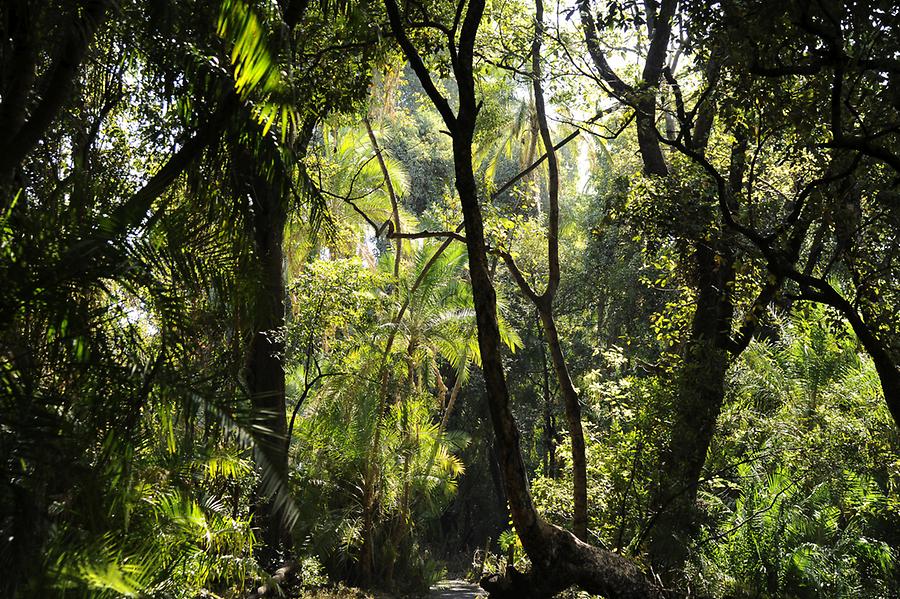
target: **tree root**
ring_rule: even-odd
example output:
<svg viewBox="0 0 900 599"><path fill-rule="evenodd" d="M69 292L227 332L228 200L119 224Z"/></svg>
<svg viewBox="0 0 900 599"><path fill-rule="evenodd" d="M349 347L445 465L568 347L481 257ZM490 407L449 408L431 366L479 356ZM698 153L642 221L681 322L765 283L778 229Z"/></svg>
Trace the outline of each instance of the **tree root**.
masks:
<svg viewBox="0 0 900 599"><path fill-rule="evenodd" d="M532 571L521 573L510 567L504 576L496 574L483 578L480 583L493 599L546 599L572 586L611 599L675 599L678 595L656 584L630 560L614 553L594 547L579 540L566 530L541 522L545 543L537 558L532 560Z"/></svg>
<svg viewBox="0 0 900 599"><path fill-rule="evenodd" d="M264 584L260 586L248 596L248 599L258 599L269 596L273 596L277 591L288 579L292 575L299 569L299 563L294 560L289 560L276 570L271 579Z"/></svg>

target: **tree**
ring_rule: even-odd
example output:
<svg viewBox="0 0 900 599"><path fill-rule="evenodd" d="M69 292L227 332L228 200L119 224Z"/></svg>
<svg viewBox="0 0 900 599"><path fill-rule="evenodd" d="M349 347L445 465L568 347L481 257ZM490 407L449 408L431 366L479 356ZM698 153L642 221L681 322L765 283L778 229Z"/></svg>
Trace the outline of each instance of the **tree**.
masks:
<svg viewBox="0 0 900 599"><path fill-rule="evenodd" d="M730 363L741 353L753 335L760 315L774 298L782 282L781 276L760 284L760 290L746 309L747 317L735 327L735 313L741 299L735 292L737 277L735 266L742 252L727 230L723 231L713 210L714 198L693 186L692 172L678 164L667 164L660 147L669 141L658 131L656 114L664 83L673 97L675 109L665 108L666 123L677 122L680 126L677 142L697 156L706 156L717 112L716 96L698 93L689 113L685 108L680 86L673 73L682 54L688 52L694 23L683 19L676 54L669 59L673 19L684 14L677 13L678 2L646 3L643 14L634 6L631 21L636 28L646 23L648 43L640 80L635 86L624 82L611 67L598 37L598 23L588 1L579 4L582 32L598 83L607 87L611 96L634 110L639 148L644 173L650 178L649 202L667 202L684 212L648 209L664 215L657 231L649 230L655 237L673 237L688 242L686 279L696 298L687 338L680 348L681 365L673 383L675 388L671 412L671 427L663 444L658 471L662 473L650 528L649 550L654 566L668 578L675 575L686 559L686 544L694 531L696 493L725 394L725 378ZM725 50L715 47L703 54L693 53L695 67L712 86L719 80ZM741 187L747 170L746 144L737 143L723 179L732 190ZM629 7L614 5L607 17L606 27L614 25L617 11L623 19Z"/></svg>
<svg viewBox="0 0 900 599"><path fill-rule="evenodd" d="M195 326L202 318L223 308L209 294L228 294L232 288L218 268L240 260L226 250L213 251L210 236L193 236L197 222L186 220L180 229L162 217L181 195L183 179L217 138L230 99L219 73L204 71L212 102L196 102L191 109L166 114L170 134L181 141L177 150L168 138L147 143L138 150L134 141L147 131L139 125L129 133L116 120L140 122L142 104L151 112L159 103L176 103L185 89L142 89L129 77L139 70L155 77L172 64L170 55L147 41L146 23L127 12L114 12L104 2L59 6L19 2L4 7L3 84L4 137L2 199L4 288L0 302L3 353L4 473L3 488L3 586L10 593L42 593L65 579L85 589L95 568L121 566L120 560L146 551L159 557L142 571L141 585L160 584L161 572L188 555L131 536L154 517L159 497L148 498L149 511L132 502L144 480L139 467L153 461L145 450L152 419L197 412L197 403L205 403L210 412L233 414L227 384L212 395L210 381L222 382L227 344L221 354L186 357L173 337L202 346L221 331L212 326L202 335ZM194 293L194 309L172 310L187 289ZM209 26L193 41L199 46L214 36ZM190 436L184 445L186 456L199 449ZM206 368L205 377L189 375L202 363ZM166 233L146 231L164 220ZM178 542L190 542L194 531L185 531ZM150 128L160 122L154 118L144 121ZM154 321L148 328L133 320ZM232 430L242 429L229 415Z"/></svg>
<svg viewBox="0 0 900 599"><path fill-rule="evenodd" d="M519 432L509 408L509 399L500 352L500 338L496 312L496 295L491 280L477 187L473 169L472 145L478 112L473 67L473 54L476 37L485 6L482 0L458 4L454 24L443 31L459 93L459 109L454 113L446 99L436 88L421 56L408 36L405 22L395 1L386 0L387 13L397 41L429 97L441 116L452 137L457 190L465 219L465 234L487 398L499 451L499 459L514 525L533 564L534 572L528 577L514 577L505 584L488 585L493 594L515 596L547 596L574 583L592 592L598 592L611 597L646 597L659 593L633 564L622 558L582 543L569 533L543 522L536 513L529 491L526 474L519 447Z"/></svg>
<svg viewBox="0 0 900 599"><path fill-rule="evenodd" d="M224 4L218 31L233 44L232 59L235 70L235 88L249 104L253 102L252 118L232 132L231 147L235 194L247 197L247 218L258 263L256 273L257 291L250 304L250 339L248 343L244 378L249 398L269 436L264 446L267 464L286 479L288 467L287 423L282 331L285 322L284 237L288 214L299 195L297 189L305 189L314 202L312 218L324 208L312 182L307 177L303 161L317 122L333 110L341 110L359 99L366 89L359 71L366 71L369 43L355 19L324 5L309 13L307 3L287 3L268 26L284 26L290 34L276 53L268 45L268 38L254 8L238 0ZM265 560L275 563L281 550L291 548L289 519L266 493L260 492L256 508L265 543ZM341 61L341 67L349 72L347 78L330 79L329 86L322 86L325 70L336 67L334 38L359 39L360 63L349 60ZM304 75L282 77L279 62L290 67L289 74L305 67ZM324 22L333 17L329 27L322 30ZM365 12L365 4L352 9ZM314 37L306 30L319 30Z"/></svg>
<svg viewBox="0 0 900 599"><path fill-rule="evenodd" d="M553 306L560 280L559 237L559 166L547 119L541 69L541 48L544 36L543 3L538 0L536 7L534 36L532 44L532 81L536 118L542 144L546 153L548 169L548 279L545 291L540 295L533 289L517 266L511 254L504 252L502 256L521 291L536 307L550 353L553 366L564 402L566 418L569 429L573 462L573 531L576 537L583 541L587 541L587 481L585 447L579 398L567 366L553 312Z"/></svg>
<svg viewBox="0 0 900 599"><path fill-rule="evenodd" d="M867 8L820 6L799 2L778 7L778 30L759 36L759 13L729 5L722 10L697 14L715 25L707 44L737 41L733 58L742 88L771 94L786 106L785 115L799 130L820 140L815 148L824 154L826 164L820 176L782 204L785 215L764 227L746 221L741 212L749 207L713 166L675 140L672 145L698 163L716 184L718 206L726 225L746 239L760 252L776 277L789 280L796 286L795 299L821 302L840 310L876 364L887 404L898 423L900 376L893 348L893 331L883 320L869 294L878 286L880 294L893 294L894 250L857 244L857 240L885 239L878 223L893 220L893 211L882 202L890 193L882 168L897 172L892 124L897 118L878 81L892 81L896 65L882 61L879 43L894 45L891 26L896 17L888 7L877 7L873 21ZM839 264L848 270L857 297L850 299L828 280ZM811 90L806 102L800 95L778 96L769 84L776 79L787 89L802 87ZM753 27L736 31L735 22L749 16ZM758 146L762 148L769 140L757 133ZM872 39L875 44L862 49L862 39ZM787 66L784 55L792 56L796 66ZM739 105L746 101L746 96L731 97ZM824 251L829 244L833 251L828 259ZM819 137L825 130L831 139Z"/></svg>

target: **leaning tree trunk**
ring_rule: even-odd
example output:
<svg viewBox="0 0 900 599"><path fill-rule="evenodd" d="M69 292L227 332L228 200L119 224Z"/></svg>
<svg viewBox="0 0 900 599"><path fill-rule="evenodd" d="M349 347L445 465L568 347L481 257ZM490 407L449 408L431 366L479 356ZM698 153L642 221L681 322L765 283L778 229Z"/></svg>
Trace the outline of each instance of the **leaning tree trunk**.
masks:
<svg viewBox="0 0 900 599"><path fill-rule="evenodd" d="M496 438L499 462L514 526L532 563L533 570L528 574L511 573L503 579L492 578L482 583L493 597L548 597L573 585L612 599L660 597L662 592L630 561L620 556L591 546L577 539L574 535L543 521L538 515L531 497L525 468L520 449L520 435L511 410L501 355L502 346L496 312L496 294L491 282L476 184L472 167L472 138L474 131L475 110L467 113L461 109L453 135L453 147L457 190L463 208L471 280L487 399Z"/></svg>
<svg viewBox="0 0 900 599"><path fill-rule="evenodd" d="M587 488L585 440L581 420L581 408L579 398L566 364L552 311L548 308L539 311L547 342L549 347L553 366L556 373L564 403L566 418L569 429L573 468L573 532L581 541L587 541Z"/></svg>
<svg viewBox="0 0 900 599"><path fill-rule="evenodd" d="M253 335L248 349L246 366L248 390L258 424L268 430L267 436L260 442L260 456L258 467L270 469L270 473L282 481L286 481L288 468L288 445L285 438L287 429L285 391L285 374L283 363L284 344L279 329L284 325L285 311L285 287L283 273L283 238L286 216L284 203L277 187L262 177L256 176L250 189L253 208L253 230L259 277L253 309ZM264 561L275 562L278 551L290 545L290 532L284 527L284 516L277 507L275 497L258 487L254 507L254 518L261 531L261 536L265 546L261 555Z"/></svg>
<svg viewBox="0 0 900 599"><path fill-rule="evenodd" d="M887 344L878 338L855 306L842 296L825 280L799 273L790 264L780 264L780 274L792 278L808 288L805 292L810 300L834 307L847 319L859 341L872 359L883 393L886 405L896 425L900 428L900 369Z"/></svg>

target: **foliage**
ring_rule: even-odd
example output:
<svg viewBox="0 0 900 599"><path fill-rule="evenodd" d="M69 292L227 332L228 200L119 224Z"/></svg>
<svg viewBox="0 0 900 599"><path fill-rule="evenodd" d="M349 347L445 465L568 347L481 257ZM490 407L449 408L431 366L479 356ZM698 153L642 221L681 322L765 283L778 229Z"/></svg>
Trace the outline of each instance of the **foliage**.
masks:
<svg viewBox="0 0 900 599"><path fill-rule="evenodd" d="M385 585L401 580L413 587L430 584L436 572L433 562L421 553L415 530L440 515L456 491L456 481L465 469L456 454L466 446L466 436L446 429L440 422L447 398L438 360L452 368L461 385L477 355L468 290L462 279L465 254L456 248L441 255L426 274L421 271L437 247L426 243L412 256L401 281L392 280L389 260L380 261L381 272L371 272L357 260L321 260L310 263L291 288L307 301L298 302L294 320L287 330L288 339L311 339L319 371L340 371L342 376L329 378L306 401L294 435L296 469L292 474L300 503L309 514L299 535L334 575L346 576L359 559L364 535L365 477L374 462L378 473L376 535L380 549L375 563L384 564ZM394 324L399 300L409 305L402 318ZM310 366L300 355L294 377ZM392 386L384 389L379 380L383 367ZM386 339L396 334L389 354L384 354Z"/></svg>
<svg viewBox="0 0 900 599"><path fill-rule="evenodd" d="M710 517L705 538L698 541L698 584L717 594L802 597L889 596L896 591L896 529L900 508L895 498L898 478L896 467L897 434L883 405L872 362L860 354L856 343L843 324L833 322L822 308L805 308L802 313L782 324L777 341L756 341L732 373L732 400L721 421L722 429L710 466L717 473L709 480L703 497Z"/></svg>

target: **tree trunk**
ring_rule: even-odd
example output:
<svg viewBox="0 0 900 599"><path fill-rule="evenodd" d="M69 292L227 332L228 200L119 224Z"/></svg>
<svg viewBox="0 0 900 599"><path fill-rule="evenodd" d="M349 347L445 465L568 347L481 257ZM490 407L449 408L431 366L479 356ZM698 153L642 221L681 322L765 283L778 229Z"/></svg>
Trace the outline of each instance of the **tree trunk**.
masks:
<svg viewBox="0 0 900 599"><path fill-rule="evenodd" d="M662 453L660 465L665 481L661 481L655 507L656 513L651 524L649 549L651 560L658 572L669 575L683 565L686 558L686 543L693 531L697 490L708 449L715 431L715 425L724 401L726 376L729 360L727 348L732 326L733 308L731 290L734 280L731 255L721 255L710 244L702 243L696 247L696 287L698 291L697 303L692 322L691 336L685 349L683 366L676 381L676 395L673 408L671 435Z"/></svg>
<svg viewBox="0 0 900 599"><path fill-rule="evenodd" d="M658 135L656 127L656 100L655 95L649 95L649 97L638 102L636 108L637 114L636 121L637 136L639 149L642 159L644 175L668 176L668 169L658 139ZM656 90L655 85L651 90L643 93L650 94Z"/></svg>
<svg viewBox="0 0 900 599"><path fill-rule="evenodd" d="M732 343L734 307L732 294L735 282L734 263L734 241L727 232L713 232L709 240L694 240L694 289L698 290L690 337L682 354L683 364L676 381L670 436L662 450L659 471L665 479L659 481L653 519L645 533L650 535L649 553L651 562L664 581L673 582L687 559L687 544L695 530L697 493L703 468L725 397L725 380L731 357L729 349L736 358L745 346ZM739 133L732 149L728 183L733 194L741 188L744 176L747 138ZM702 138L693 142L694 151L704 153L708 134L702 133ZM767 304L776 288L765 286L760 298ZM754 330L754 320L746 323L747 343ZM710 113L714 108L708 102L703 109Z"/></svg>
<svg viewBox="0 0 900 599"><path fill-rule="evenodd" d="M542 342L541 347L542 385L544 405L544 435L545 445L543 459L544 475L550 478L556 478L556 435L552 403L549 384L549 371L548 367L545 347Z"/></svg>
<svg viewBox="0 0 900 599"><path fill-rule="evenodd" d="M570 432L570 441L573 465L573 532L582 541L587 541L587 495L585 447L579 399L568 370L560 343L553 313L553 304L561 279L559 255L559 168L547 118L542 84L541 49L544 32L542 0L536 0L534 39L532 43L532 66L535 113L540 134L547 155L548 171L548 282L544 294L539 297L526 289L526 294L532 298L538 310L565 406L565 412ZM517 276L521 286L525 278Z"/></svg>
<svg viewBox="0 0 900 599"><path fill-rule="evenodd" d="M254 238L260 278L258 283L253 316L253 334L247 354L247 382L253 408L261 426L270 431L260 444L261 458L257 467L270 469L281 481L286 482L288 467L288 445L285 438L287 428L285 394L285 374L282 360L284 349L280 328L284 325L285 309L285 287L283 273L283 238L286 214L283 198L273 184L258 175L251 186ZM274 498L259 487L255 500L254 518L260 529L265 548L261 554L265 562L274 560L278 551L290 546L290 532L284 527L284 515L278 508Z"/></svg>
<svg viewBox="0 0 900 599"><path fill-rule="evenodd" d="M595 70L608 87L614 97L634 108L639 149L642 159L644 175L668 176L668 168L661 150L656 128L656 92L665 63L671 32L671 24L677 5L677 0L662 0L656 14L656 3L647 3L645 16L648 24L650 42L640 81L636 87L628 84L617 75L607 60L597 35L597 28L590 4L587 0L579 0L578 4L582 33Z"/></svg>
<svg viewBox="0 0 900 599"><path fill-rule="evenodd" d="M567 367L552 312L548 309L541 309L539 313L549 347L553 365L560 385L560 390L564 400L565 412L570 434L573 465L573 532L581 541L587 541L587 492L585 443L581 418L580 402Z"/></svg>
<svg viewBox="0 0 900 599"><path fill-rule="evenodd" d="M533 570L530 575L513 575L508 578L485 580L484 587L497 597L548 597L575 584L587 591L615 599L662 596L660 592L632 562L620 556L587 545L566 531L542 521L538 516L531 497L525 468L520 449L520 435L509 405L509 397L501 355L501 344L496 309L496 294L490 279L482 221L472 163L472 143L476 110L465 111L466 102L463 96L453 135L453 148L457 189L463 209L471 279L487 400L497 442L498 455L513 523L527 553L532 560Z"/></svg>

